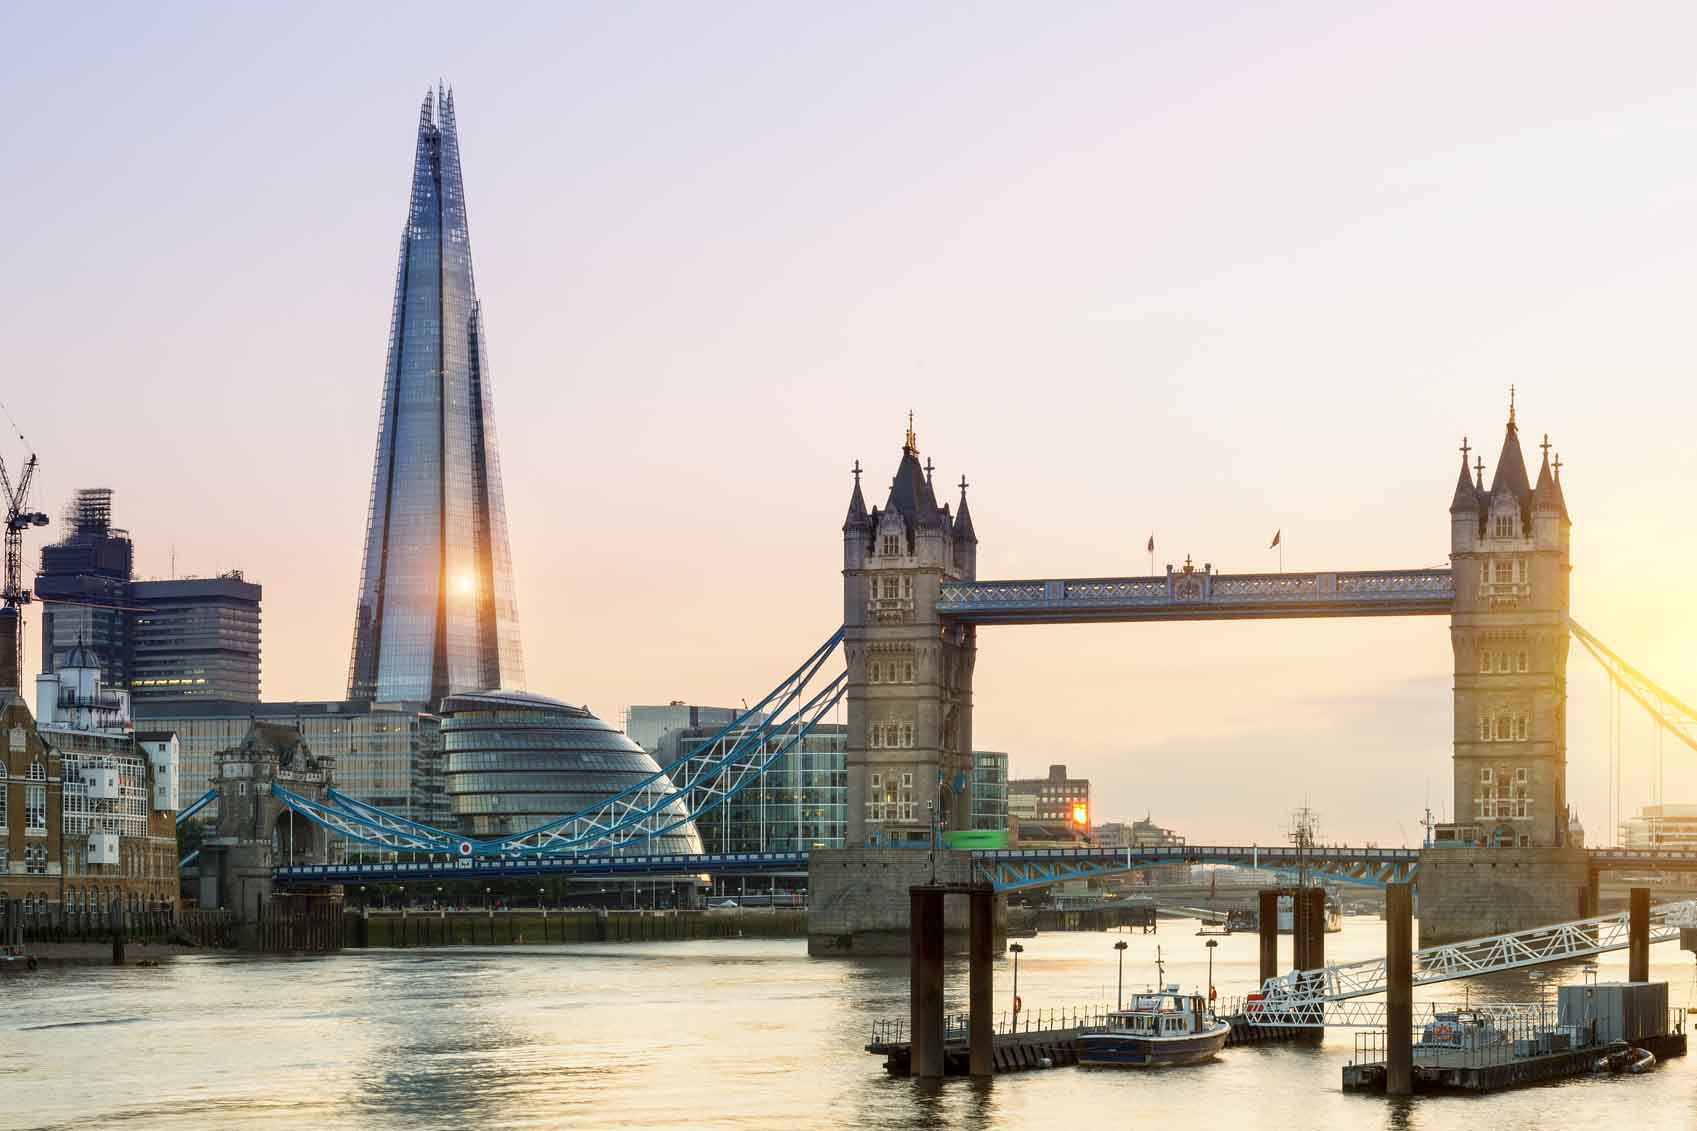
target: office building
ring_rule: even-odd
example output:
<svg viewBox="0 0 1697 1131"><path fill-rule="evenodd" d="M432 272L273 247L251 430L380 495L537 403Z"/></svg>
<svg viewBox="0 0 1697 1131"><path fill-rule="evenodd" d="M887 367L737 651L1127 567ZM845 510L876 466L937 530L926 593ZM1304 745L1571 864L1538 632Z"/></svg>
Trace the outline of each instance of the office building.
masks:
<svg viewBox="0 0 1697 1131"><path fill-rule="evenodd" d="M434 706L449 694L525 685L496 437L486 339L473 276L453 95L440 91L425 98L418 125L410 205L401 242L350 667L348 699Z"/></svg>
<svg viewBox="0 0 1697 1131"><path fill-rule="evenodd" d="M447 796L455 826L466 835L487 838L522 832L553 819L588 809L658 773L659 767L652 756L587 709L538 695L505 690L448 696L441 705ZM646 853L701 852L701 842L687 822L668 834L638 842L635 850ZM670 809L679 819L686 817L681 800Z"/></svg>
<svg viewBox="0 0 1697 1131"><path fill-rule="evenodd" d="M42 604L42 671L59 671L72 649L87 649L99 664L105 687L129 691L133 703L161 700L208 699L257 702L260 694L260 631L262 588L234 570L216 577L142 581L132 578L133 545L127 532L112 526L112 490L80 489L62 517L67 532L60 542L44 547L34 588Z"/></svg>
<svg viewBox="0 0 1697 1131"><path fill-rule="evenodd" d="M440 719L433 713L408 708L349 701L317 701L256 703L213 700L140 701L134 707L139 729L171 731L177 735L180 753L180 794L188 805L208 789L218 752L239 746L255 721L296 728L315 755L334 756L336 787L343 793L407 818L438 827L446 827L449 817L442 781L442 743ZM206 811L206 820L215 815L215 805Z"/></svg>
<svg viewBox="0 0 1697 1131"><path fill-rule="evenodd" d="M1623 822L1621 827L1620 846L1628 849L1697 852L1697 805L1685 804L1655 804L1642 806L1638 815ZM1570 832L1576 822L1570 819Z"/></svg>
<svg viewBox="0 0 1697 1131"><path fill-rule="evenodd" d="M695 826L706 852L788 852L845 847L847 825L846 726L822 723L798 739L781 732L764 736L753 756L759 762L775 759L767 770L733 796L696 817ZM744 741L751 733L743 727L720 736L721 724L670 731L656 755L667 767L697 752L720 757Z"/></svg>
<svg viewBox="0 0 1697 1131"><path fill-rule="evenodd" d="M239 570L215 577L132 582L128 599L137 608L129 614L129 686L134 702L185 699L211 699L258 703L260 696L260 628L262 587L245 579Z"/></svg>
<svg viewBox="0 0 1697 1131"><path fill-rule="evenodd" d="M1069 777L1065 764L1052 764L1045 778L1017 779L1008 782L1008 811L1022 819L1046 824L1069 822L1089 828L1090 783L1088 779Z"/></svg>
<svg viewBox="0 0 1697 1131"><path fill-rule="evenodd" d="M700 728L720 729L733 722L741 712L736 708L701 706L674 700L665 705L640 705L629 707L626 713L625 733L641 748L651 754L659 754L668 734ZM670 764L668 759L661 758L662 765Z"/></svg>
<svg viewBox="0 0 1697 1131"><path fill-rule="evenodd" d="M973 751L971 828L978 830L1001 831L1007 829L1009 808L1008 754L1003 752L986 751Z"/></svg>

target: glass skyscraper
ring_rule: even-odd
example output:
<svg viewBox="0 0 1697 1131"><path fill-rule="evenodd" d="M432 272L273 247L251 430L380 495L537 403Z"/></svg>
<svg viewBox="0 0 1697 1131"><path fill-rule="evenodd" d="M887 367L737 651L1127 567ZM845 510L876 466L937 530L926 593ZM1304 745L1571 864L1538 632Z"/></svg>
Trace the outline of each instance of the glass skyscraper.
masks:
<svg viewBox="0 0 1697 1131"><path fill-rule="evenodd" d="M524 676L481 309L475 292L452 92L438 91L426 96L420 114L409 214L401 243L349 679L349 700L433 705L447 694L524 686Z"/></svg>

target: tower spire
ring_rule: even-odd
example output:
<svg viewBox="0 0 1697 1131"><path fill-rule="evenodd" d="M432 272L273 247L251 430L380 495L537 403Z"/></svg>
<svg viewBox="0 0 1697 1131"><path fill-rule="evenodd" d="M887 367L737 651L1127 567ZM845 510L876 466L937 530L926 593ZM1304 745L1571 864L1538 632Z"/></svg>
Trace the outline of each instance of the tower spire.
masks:
<svg viewBox="0 0 1697 1131"><path fill-rule="evenodd" d="M917 456L919 452L916 436L914 429L914 412L910 409L908 416L908 422L903 449L906 453Z"/></svg>

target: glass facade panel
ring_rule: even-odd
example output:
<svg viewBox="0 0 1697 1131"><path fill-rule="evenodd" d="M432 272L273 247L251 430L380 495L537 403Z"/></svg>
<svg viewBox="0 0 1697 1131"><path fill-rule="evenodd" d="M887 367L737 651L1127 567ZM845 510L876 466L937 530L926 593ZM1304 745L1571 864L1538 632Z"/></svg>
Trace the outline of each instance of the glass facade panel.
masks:
<svg viewBox="0 0 1697 1131"><path fill-rule="evenodd" d="M349 679L349 699L390 703L433 704L448 694L523 685L524 677L481 310L475 291L452 93L439 91L421 107L409 215L402 237Z"/></svg>
<svg viewBox="0 0 1697 1131"><path fill-rule="evenodd" d="M707 852L782 852L846 846L846 728L839 724L821 724L741 792L697 817L696 826ZM718 728L702 727L668 733L661 755L669 765L715 735ZM736 730L717 741L721 751L735 745L745 734ZM789 740L768 738L767 753L776 754Z"/></svg>

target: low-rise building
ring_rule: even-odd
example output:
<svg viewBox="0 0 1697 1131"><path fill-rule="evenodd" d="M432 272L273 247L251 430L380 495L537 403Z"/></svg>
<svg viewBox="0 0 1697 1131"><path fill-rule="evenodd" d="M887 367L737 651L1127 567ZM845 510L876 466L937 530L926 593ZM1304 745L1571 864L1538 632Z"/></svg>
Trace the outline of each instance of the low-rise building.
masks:
<svg viewBox="0 0 1697 1131"><path fill-rule="evenodd" d="M1070 777L1065 764L1051 764L1047 777L1012 780L1008 782L1008 805L1010 813L1041 822L1070 822L1088 828L1090 811L1090 783L1088 779Z"/></svg>
<svg viewBox="0 0 1697 1131"><path fill-rule="evenodd" d="M90 649L72 648L58 670L38 677L36 713L12 692L3 690L4 774L0 776L0 898L20 898L34 914L103 914L117 898L131 911L176 907L178 896L175 814L178 802L176 738L167 731L134 733L127 691L104 686L98 661Z"/></svg>

